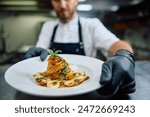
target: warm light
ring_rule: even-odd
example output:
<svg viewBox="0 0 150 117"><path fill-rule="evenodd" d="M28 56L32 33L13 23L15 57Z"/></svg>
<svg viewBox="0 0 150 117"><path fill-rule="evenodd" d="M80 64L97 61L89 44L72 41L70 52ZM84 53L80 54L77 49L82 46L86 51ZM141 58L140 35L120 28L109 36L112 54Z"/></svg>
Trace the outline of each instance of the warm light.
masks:
<svg viewBox="0 0 150 117"><path fill-rule="evenodd" d="M29 5L27 6L32 5L30 6L34 5L37 5L37 2L35 1L18 1L14 0L16 1L0 1L0 5Z"/></svg>
<svg viewBox="0 0 150 117"><path fill-rule="evenodd" d="M79 0L79 2L84 2L88 0L86 0Z"/></svg>
<svg viewBox="0 0 150 117"><path fill-rule="evenodd" d="M77 8L78 11L88 11L92 10L92 5L88 4L79 4Z"/></svg>
<svg viewBox="0 0 150 117"><path fill-rule="evenodd" d="M115 5L111 7L110 10L113 11L117 11L119 8L119 6Z"/></svg>

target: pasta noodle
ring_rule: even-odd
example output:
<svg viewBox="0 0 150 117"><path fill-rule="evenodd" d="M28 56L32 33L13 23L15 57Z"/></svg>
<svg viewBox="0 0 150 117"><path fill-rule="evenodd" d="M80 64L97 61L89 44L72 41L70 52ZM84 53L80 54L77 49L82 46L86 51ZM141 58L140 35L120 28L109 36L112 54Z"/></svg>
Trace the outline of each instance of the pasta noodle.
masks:
<svg viewBox="0 0 150 117"><path fill-rule="evenodd" d="M56 55L52 55L51 53L51 57L50 55L48 59L48 63L47 70L44 72L39 72L32 76L34 77L37 84L41 86L52 87L59 87L57 88L69 87L76 86L80 84L86 80L90 78L83 73L79 72L74 73L70 66L66 61L66 60L59 56L55 54Z"/></svg>
<svg viewBox="0 0 150 117"><path fill-rule="evenodd" d="M47 71L41 73L42 76L47 77L52 80L61 79L63 79L68 80L73 78L73 73L68 63L62 58L58 56L52 57L54 56L50 56L48 60L48 62Z"/></svg>

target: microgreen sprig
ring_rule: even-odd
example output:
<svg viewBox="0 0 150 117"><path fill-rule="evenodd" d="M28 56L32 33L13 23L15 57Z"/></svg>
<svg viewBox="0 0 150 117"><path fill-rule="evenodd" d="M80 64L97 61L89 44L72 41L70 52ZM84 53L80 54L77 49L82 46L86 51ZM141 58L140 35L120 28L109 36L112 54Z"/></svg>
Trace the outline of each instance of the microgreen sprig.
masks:
<svg viewBox="0 0 150 117"><path fill-rule="evenodd" d="M53 50L49 49L47 49L48 53L52 56L58 56L56 55L60 52L63 52L61 50L57 50L54 52Z"/></svg>

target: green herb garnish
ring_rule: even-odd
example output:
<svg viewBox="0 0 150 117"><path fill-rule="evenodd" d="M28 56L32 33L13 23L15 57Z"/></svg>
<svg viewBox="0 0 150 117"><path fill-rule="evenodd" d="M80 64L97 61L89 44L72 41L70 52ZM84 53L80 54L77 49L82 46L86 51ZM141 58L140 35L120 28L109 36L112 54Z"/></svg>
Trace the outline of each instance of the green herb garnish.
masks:
<svg viewBox="0 0 150 117"><path fill-rule="evenodd" d="M73 81L80 83L80 79L76 79Z"/></svg>
<svg viewBox="0 0 150 117"><path fill-rule="evenodd" d="M49 49L47 49L48 53L52 56L58 56L56 55L60 52L63 52L61 50L57 50L54 52L53 50Z"/></svg>
<svg viewBox="0 0 150 117"><path fill-rule="evenodd" d="M36 78L37 83L38 82L42 82L40 81L45 80L47 79L44 77L40 78Z"/></svg>
<svg viewBox="0 0 150 117"><path fill-rule="evenodd" d="M63 76L61 74L58 78L58 80L63 80Z"/></svg>
<svg viewBox="0 0 150 117"><path fill-rule="evenodd" d="M56 85L57 85L57 82L54 82L51 84Z"/></svg>

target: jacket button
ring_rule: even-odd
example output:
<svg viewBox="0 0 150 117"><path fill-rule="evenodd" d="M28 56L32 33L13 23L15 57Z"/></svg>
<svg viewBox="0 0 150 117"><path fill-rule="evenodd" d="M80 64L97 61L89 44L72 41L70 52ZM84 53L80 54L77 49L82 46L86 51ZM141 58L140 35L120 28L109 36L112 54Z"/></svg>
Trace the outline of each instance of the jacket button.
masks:
<svg viewBox="0 0 150 117"><path fill-rule="evenodd" d="M79 52L79 49L77 47L76 52Z"/></svg>
<svg viewBox="0 0 150 117"><path fill-rule="evenodd" d="M80 41L80 45L83 45L82 41L81 43Z"/></svg>
<svg viewBox="0 0 150 117"><path fill-rule="evenodd" d="M80 49L83 49L85 47L81 46L80 45Z"/></svg>

